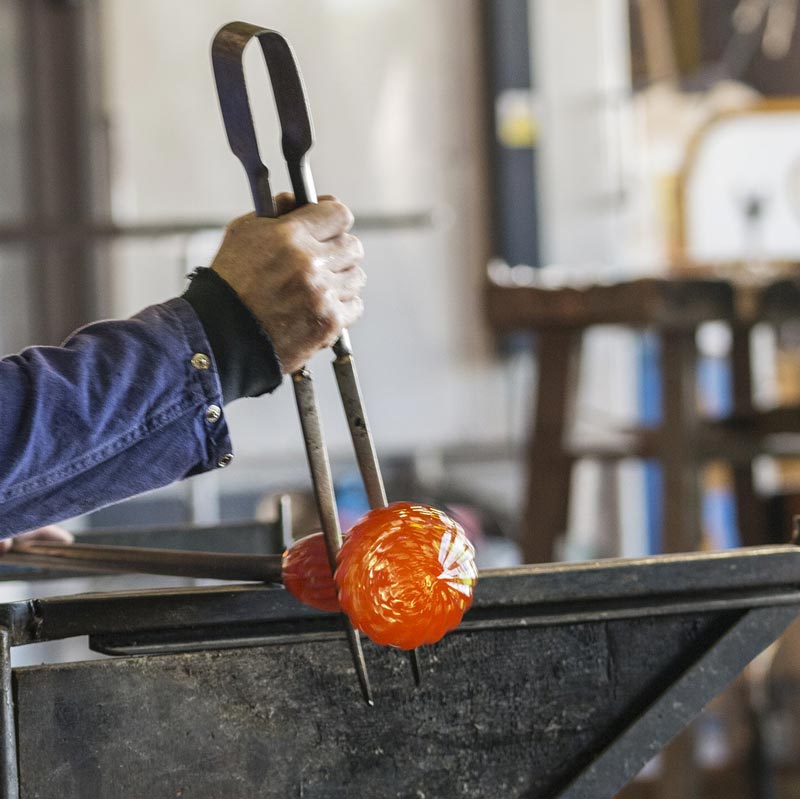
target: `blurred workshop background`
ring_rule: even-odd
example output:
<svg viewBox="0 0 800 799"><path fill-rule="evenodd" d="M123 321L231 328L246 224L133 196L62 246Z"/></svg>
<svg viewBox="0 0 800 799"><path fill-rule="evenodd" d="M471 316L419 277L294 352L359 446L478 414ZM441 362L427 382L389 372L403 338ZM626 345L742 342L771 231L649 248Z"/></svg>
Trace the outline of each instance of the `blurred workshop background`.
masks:
<svg viewBox="0 0 800 799"><path fill-rule="evenodd" d="M787 541L800 505L800 108L800 20L795 0L219 0L0 0L0 351L56 343L80 324L102 317L120 317L182 292L191 269L209 263L228 220L251 209L247 183L225 140L208 55L212 34L236 17L278 29L293 43L304 74L317 133L311 163L319 191L338 194L353 209L367 255L366 313L352 334L365 400L391 498L424 500L452 511L476 542L480 566L508 566L527 561L625 556ZM628 797L800 797L800 631L791 631L623 794ZM67 523L73 530L181 523L206 524L273 517L280 495L292 495L297 535L316 525L293 393L285 386L273 396L240 401L226 409L236 452L232 466ZM367 507L326 352L313 363L345 530ZM287 189L270 92L257 51L247 65L260 143L277 191ZM3 598L26 590L6 585Z"/></svg>

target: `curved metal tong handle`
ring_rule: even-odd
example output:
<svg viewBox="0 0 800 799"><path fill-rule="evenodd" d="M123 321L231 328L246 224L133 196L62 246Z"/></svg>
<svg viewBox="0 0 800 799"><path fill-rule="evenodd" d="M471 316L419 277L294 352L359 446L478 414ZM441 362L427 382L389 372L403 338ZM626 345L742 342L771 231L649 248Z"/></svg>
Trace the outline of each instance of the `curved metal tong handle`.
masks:
<svg viewBox="0 0 800 799"><path fill-rule="evenodd" d="M245 79L242 57L246 46L254 37L259 41L266 62L282 132L282 147L297 205L317 202L317 196L306 155L313 145L313 128L303 82L291 47L281 33L242 22L233 22L226 25L217 33L212 46L212 61L222 114L229 143L232 151L242 163L250 183L256 214L265 217L277 216L269 181L269 171L260 156Z"/></svg>

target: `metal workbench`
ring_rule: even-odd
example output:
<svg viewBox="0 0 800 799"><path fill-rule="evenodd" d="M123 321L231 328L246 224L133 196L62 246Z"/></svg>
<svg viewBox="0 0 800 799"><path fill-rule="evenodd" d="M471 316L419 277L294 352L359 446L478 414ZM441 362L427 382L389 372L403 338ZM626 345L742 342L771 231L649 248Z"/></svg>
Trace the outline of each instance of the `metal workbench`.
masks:
<svg viewBox="0 0 800 799"><path fill-rule="evenodd" d="M414 689L403 652L365 646L377 707L363 705L338 618L301 606L280 587L247 585L88 595L15 602L0 606L4 703L2 796L29 799L187 797L198 799L253 797L408 797L529 797L610 798L796 617L800 609L800 551L793 545L707 554L676 555L585 564L532 566L482 573L472 608L460 629L422 652L423 683ZM10 670L10 648L18 645L88 635L91 648L118 657Z"/></svg>

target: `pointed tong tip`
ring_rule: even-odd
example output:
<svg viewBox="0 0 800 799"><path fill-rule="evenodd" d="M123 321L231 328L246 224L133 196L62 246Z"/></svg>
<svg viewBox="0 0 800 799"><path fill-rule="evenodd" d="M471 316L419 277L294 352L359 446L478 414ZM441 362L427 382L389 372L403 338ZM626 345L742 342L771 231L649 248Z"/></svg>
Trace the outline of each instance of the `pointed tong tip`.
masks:
<svg viewBox="0 0 800 799"><path fill-rule="evenodd" d="M409 657L414 683L416 687L421 687L421 670L418 652L418 650L414 649L409 652Z"/></svg>

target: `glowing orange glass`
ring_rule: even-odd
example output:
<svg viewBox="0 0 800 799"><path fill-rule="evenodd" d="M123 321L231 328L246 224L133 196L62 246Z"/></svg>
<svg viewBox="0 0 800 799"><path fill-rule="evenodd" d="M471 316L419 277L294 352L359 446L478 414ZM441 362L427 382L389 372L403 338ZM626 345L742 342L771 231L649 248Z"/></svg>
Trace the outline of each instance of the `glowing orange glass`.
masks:
<svg viewBox="0 0 800 799"><path fill-rule="evenodd" d="M282 575L285 588L303 603L324 611L340 611L340 607L330 565L328 561L323 534L319 532L298 540L283 554L282 565Z"/></svg>
<svg viewBox="0 0 800 799"><path fill-rule="evenodd" d="M477 573L474 561L474 549L457 523L441 511L424 505L400 502L368 512L345 536L336 571L339 599L331 575L322 532L297 540L283 555L283 582L288 591L304 603L324 611L344 610L356 627L377 643L408 649L435 642L459 624L464 613L471 605Z"/></svg>
<svg viewBox="0 0 800 799"><path fill-rule="evenodd" d="M377 643L407 649L438 641L445 633L458 625L464 613L471 605L477 571L474 561L474 549L458 523L440 511L426 505L398 502L387 507L370 511L349 531L339 555L336 576L340 604L356 627Z"/></svg>

